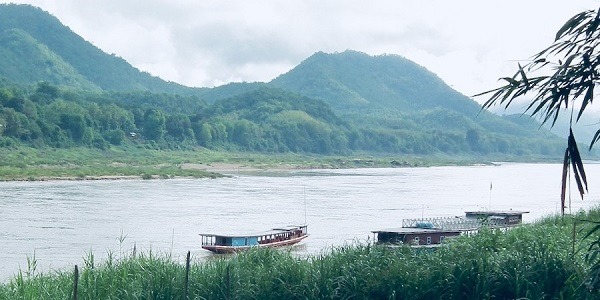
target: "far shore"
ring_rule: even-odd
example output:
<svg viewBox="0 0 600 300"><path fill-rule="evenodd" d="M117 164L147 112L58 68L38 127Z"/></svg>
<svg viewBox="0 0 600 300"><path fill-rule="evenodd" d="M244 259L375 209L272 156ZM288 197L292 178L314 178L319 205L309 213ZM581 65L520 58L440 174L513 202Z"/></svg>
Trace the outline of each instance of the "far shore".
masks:
<svg viewBox="0 0 600 300"><path fill-rule="evenodd" d="M265 167L251 166L246 164L224 163L211 163L203 164L185 163L178 166L182 170L191 170L203 172L203 176L166 175L97 175L75 176L30 176L26 178L21 177L17 178L6 178L0 179L0 181L60 181L115 180L137 180L185 178L210 178L229 177L233 175L244 173L273 172L282 172L301 169L333 169L336 167L323 165L317 166L305 166L283 165Z"/></svg>
<svg viewBox="0 0 600 300"><path fill-rule="evenodd" d="M5 178L0 178L0 181L68 181L123 180L138 180L188 178L216 178L229 177L241 174L261 174L287 172L297 170L313 170L375 168L401 168L428 167L429 165L394 164L386 165L377 164L355 165L312 164L302 164L282 163L274 165L253 165L249 164L216 162L217 163L184 163L176 167L183 173L187 171L198 172L193 175L177 174L177 172L156 172L160 174L146 175L147 174L136 175L84 175L46 176L44 175L23 177ZM497 165L494 163L477 163L475 164L463 164L466 165Z"/></svg>
<svg viewBox="0 0 600 300"><path fill-rule="evenodd" d="M441 166L455 166L498 165L494 161L519 161L515 160L472 158L406 157L312 157L249 155L245 157L238 155L221 156L214 153L207 158L191 151L188 156L177 152L158 153L148 152L156 156L148 156L143 159L131 154L123 155L119 152L119 157L102 157L106 154L91 152L77 159L60 159L56 157L48 162L36 163L38 153L31 158L25 157L20 160L20 165L15 159L12 163L6 162L4 167L0 169L0 181L76 181L99 180L139 180L185 178L205 178L210 179L243 175L264 175L289 172L301 170L319 170L377 168L407 168ZM558 162L552 159L542 160L531 160L521 159L520 161L532 163ZM66 153L53 153L58 156L63 154L67 157ZM35 162L29 165L22 162Z"/></svg>
<svg viewBox="0 0 600 300"><path fill-rule="evenodd" d="M186 171L199 172L193 175L182 175L177 172L161 172L160 169L156 169L158 174L146 175L83 175L68 175L62 176L40 175L31 175L26 177L20 176L0 178L0 181L76 181L99 180L137 180L184 178L215 178L235 176L237 174L252 174L274 172L283 172L296 170L335 169L340 169L345 168L350 169L371 167L375 168L398 167L418 167L409 165L380 165L376 164L368 165L353 165L349 166L345 165L321 164L299 164L285 163L262 165L256 164L256 165L237 163L214 162L216 163L184 163L177 166L177 170L182 171L179 173L185 173ZM47 165L39 169L49 169ZM121 168L126 166L119 165Z"/></svg>

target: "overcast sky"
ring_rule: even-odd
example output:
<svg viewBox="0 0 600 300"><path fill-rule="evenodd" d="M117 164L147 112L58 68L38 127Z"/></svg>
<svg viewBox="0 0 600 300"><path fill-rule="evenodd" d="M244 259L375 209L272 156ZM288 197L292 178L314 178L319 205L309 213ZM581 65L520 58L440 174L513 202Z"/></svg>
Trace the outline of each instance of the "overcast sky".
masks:
<svg viewBox="0 0 600 300"><path fill-rule="evenodd" d="M286 72L317 51L332 53L352 49L373 55L398 54L415 62L435 73L456 90L469 96L498 86L498 77L513 75L518 61L524 61L550 44L556 32L570 17L583 10L597 9L600 0L559 1L555 0L413 0L366 1L344 0L274 0L270 1L226 0L137 0L26 0L5 2L29 3L51 13L76 33L106 52L123 58L139 69L168 80L195 87L211 87L233 82L269 81L279 75Z"/></svg>

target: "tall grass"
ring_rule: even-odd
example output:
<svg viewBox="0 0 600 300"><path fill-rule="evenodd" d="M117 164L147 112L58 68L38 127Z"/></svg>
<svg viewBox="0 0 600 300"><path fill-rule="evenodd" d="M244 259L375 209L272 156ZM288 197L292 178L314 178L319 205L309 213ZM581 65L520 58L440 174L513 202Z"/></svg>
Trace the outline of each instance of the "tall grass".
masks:
<svg viewBox="0 0 600 300"><path fill-rule="evenodd" d="M573 218L563 218L548 218L538 223L508 230L484 230L473 236L463 236L436 250L401 247L394 248L357 243L330 249L318 255L299 257L287 250L255 249L232 256L218 256L207 261L192 261L187 290L188 299L596 299L600 297L588 290L584 284L588 277L589 266L581 249L585 249L587 242L580 240L585 233L581 223L573 235ZM85 259L79 276L78 299L183 299L186 288L186 267L167 254L148 253L111 255L97 266L92 253ZM73 270L58 271L47 274L36 274L34 260L27 271L21 272L7 283L0 285L0 299L71 299L73 291ZM599 214L596 210L589 213L581 213L576 218L588 218ZM573 237L577 246L573 253Z"/></svg>

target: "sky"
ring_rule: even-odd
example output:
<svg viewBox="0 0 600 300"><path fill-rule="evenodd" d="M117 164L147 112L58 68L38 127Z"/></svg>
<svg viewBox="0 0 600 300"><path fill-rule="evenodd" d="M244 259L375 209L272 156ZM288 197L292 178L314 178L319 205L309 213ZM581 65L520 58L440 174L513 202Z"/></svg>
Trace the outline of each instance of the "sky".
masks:
<svg viewBox="0 0 600 300"><path fill-rule="evenodd" d="M353 50L373 55L394 54L407 58L435 73L450 86L465 95L470 96L499 86L498 78L514 74L518 62L525 62L534 54L550 45L557 30L571 17L581 11L598 8L600 0L577 0L569 1L547 0L372 0L368 1L346 0L171 0L167 1L155 0L26 0L0 2L24 3L36 6L52 14L73 31L107 53L121 57L137 68L163 79L195 87L212 87L234 82L267 82L291 69L316 52L332 53ZM480 102L486 99L474 99Z"/></svg>

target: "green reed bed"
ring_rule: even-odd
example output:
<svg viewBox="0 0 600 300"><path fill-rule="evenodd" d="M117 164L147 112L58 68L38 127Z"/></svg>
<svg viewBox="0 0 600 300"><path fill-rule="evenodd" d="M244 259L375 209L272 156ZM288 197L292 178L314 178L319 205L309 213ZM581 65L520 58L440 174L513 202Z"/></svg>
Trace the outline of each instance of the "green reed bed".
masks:
<svg viewBox="0 0 600 300"><path fill-rule="evenodd" d="M585 248L589 242L581 240L585 233L585 225L580 221L573 231L573 218L567 216L563 219L550 217L536 224L527 225L504 232L500 230L484 230L473 236L460 237L435 250L404 247L393 248L359 243L334 248L317 255L302 258L286 250L258 249L230 256L221 256L205 261L192 260L186 282L186 265L168 255L149 253L110 255L106 261L96 265L92 254L87 257L79 270L77 299L182 299L186 297L190 299L493 299L598 299L597 295L587 289L585 283L588 277L589 266L585 259ZM0 299L73 299L74 281L74 269L35 275L35 270L26 270L0 286ZM583 219L599 215L596 210L589 213L580 213L574 218Z"/></svg>

